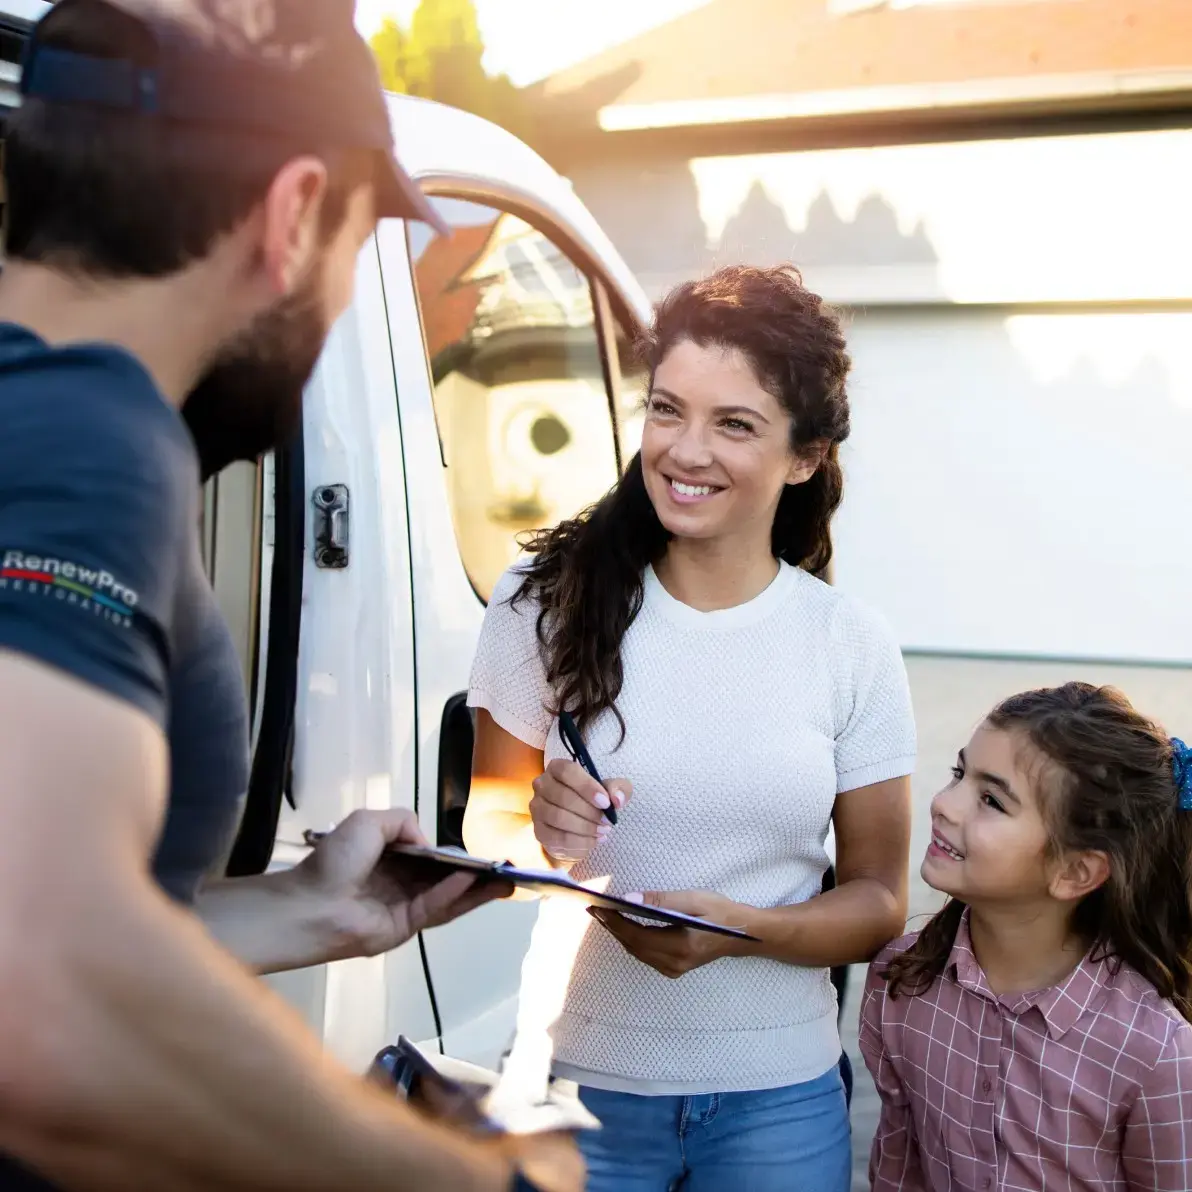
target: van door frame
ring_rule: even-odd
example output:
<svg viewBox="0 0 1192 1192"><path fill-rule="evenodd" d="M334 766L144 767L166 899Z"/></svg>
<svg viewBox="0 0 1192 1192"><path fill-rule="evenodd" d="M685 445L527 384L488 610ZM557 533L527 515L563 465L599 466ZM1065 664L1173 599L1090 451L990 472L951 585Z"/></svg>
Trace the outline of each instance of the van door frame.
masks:
<svg viewBox="0 0 1192 1192"><path fill-rule="evenodd" d="M417 524L415 494L407 492L413 569L418 743L415 760L418 816L424 832L432 841L438 837L440 813L438 794L444 707L458 696L457 685L467 686L460 659L466 651L469 665L484 608L460 557L445 491L435 499L434 522ZM380 227L378 237L397 382L399 415L410 487L420 472L428 484L429 446L436 445L435 483L442 485L442 441L434 404L425 331L406 229L396 225ZM583 275L589 287L618 475L622 467L621 437L614 381L619 375L613 310L622 307L627 328L637 329L638 321L605 271L560 220L525 193L467 177L419 179L428 197L470 201L520 218L550 238ZM448 927L437 932L431 950L422 941L425 971L440 1030L440 1049L477 1063L496 1064L503 1034L511 1030L521 956L513 958L514 985L473 1013L458 1001L457 972L435 967L435 951L447 946ZM484 907L468 918L492 923L486 936L504 949L511 938L525 944L537 909L531 902ZM429 601L436 622L459 623L456 634L442 628L440 641L450 657L449 693L425 673L426 645L419 651L419 623L424 625ZM451 556L427 575L416 544L429 533L436 539L449 535ZM422 358L398 341L395 333L407 327L411 317L417 320Z"/></svg>

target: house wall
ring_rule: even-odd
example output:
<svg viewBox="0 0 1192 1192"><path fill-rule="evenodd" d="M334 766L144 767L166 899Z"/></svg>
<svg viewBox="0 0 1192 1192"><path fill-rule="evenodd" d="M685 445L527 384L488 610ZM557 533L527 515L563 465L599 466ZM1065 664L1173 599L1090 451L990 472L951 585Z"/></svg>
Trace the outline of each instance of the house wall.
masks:
<svg viewBox="0 0 1192 1192"><path fill-rule="evenodd" d="M575 188L653 296L685 277L727 261L796 262L811 285L835 303L1000 303L1192 300L1192 241L1185 203L1192 183L1192 129L912 145L700 156L604 152L569 167Z"/></svg>

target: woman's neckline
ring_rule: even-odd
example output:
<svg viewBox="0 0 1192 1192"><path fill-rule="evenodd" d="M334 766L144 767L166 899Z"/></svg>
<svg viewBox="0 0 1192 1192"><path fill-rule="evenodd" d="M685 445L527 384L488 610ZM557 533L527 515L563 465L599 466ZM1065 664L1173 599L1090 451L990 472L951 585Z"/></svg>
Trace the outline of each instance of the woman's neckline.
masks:
<svg viewBox="0 0 1192 1192"><path fill-rule="evenodd" d="M759 594L744 602L730 607L704 611L681 602L665 588L652 565L648 565L644 573L645 602L673 622L689 628L708 630L734 629L756 623L768 616L785 601L799 577L799 570L779 560L778 574Z"/></svg>

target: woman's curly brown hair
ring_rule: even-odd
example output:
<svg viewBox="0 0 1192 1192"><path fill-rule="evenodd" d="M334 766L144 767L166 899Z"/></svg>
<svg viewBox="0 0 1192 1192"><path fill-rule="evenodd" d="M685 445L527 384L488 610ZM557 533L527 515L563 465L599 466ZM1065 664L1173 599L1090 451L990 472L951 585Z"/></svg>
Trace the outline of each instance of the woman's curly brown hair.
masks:
<svg viewBox="0 0 1192 1192"><path fill-rule="evenodd" d="M1041 768L1041 804L1049 834L1049 854L1055 858L1093 850L1109 857L1108 881L1076 906L1072 928L1096 957L1128 964L1145 978L1188 1019L1192 1021L1192 812L1179 809L1172 740L1156 723L1137 712L1120 690L1073 681L1062 686L1028 691L1003 700L985 720L991 727L1021 734L1047 764ZM910 949L892 958L882 973L891 997L924 993L945 968L966 906L953 898L923 929Z"/></svg>
<svg viewBox="0 0 1192 1192"><path fill-rule="evenodd" d="M843 479L837 452L850 430L846 381L851 365L838 317L804 285L796 269L734 266L677 287L658 304L652 325L636 347L652 381L659 364L679 342L738 349L751 363L759 382L791 416L791 448L798 452L820 443L827 445L822 464L807 482L787 486L780 499L771 532L774 557L817 574L826 569L832 556L830 522L842 499ZM647 495L639 452L613 490L580 516L530 536L525 545L534 556L512 603L528 596L539 601L538 635L544 649L547 675L560 707L567 707L582 728L607 709L625 726L615 705L624 681L620 652L623 636L641 607L645 568L661 559L669 539Z"/></svg>

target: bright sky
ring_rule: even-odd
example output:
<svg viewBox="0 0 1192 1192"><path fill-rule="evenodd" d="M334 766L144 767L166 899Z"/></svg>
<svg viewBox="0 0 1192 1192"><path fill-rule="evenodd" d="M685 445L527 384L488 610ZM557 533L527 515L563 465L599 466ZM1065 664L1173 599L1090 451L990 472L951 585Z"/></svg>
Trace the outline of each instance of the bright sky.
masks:
<svg viewBox="0 0 1192 1192"><path fill-rule="evenodd" d="M507 73L515 84L522 85L555 72L709 2L705 0L511 0L476 0L476 7L487 50L485 65L493 73ZM385 16L394 16L405 25L419 0L357 0L357 25L366 36L376 30Z"/></svg>

